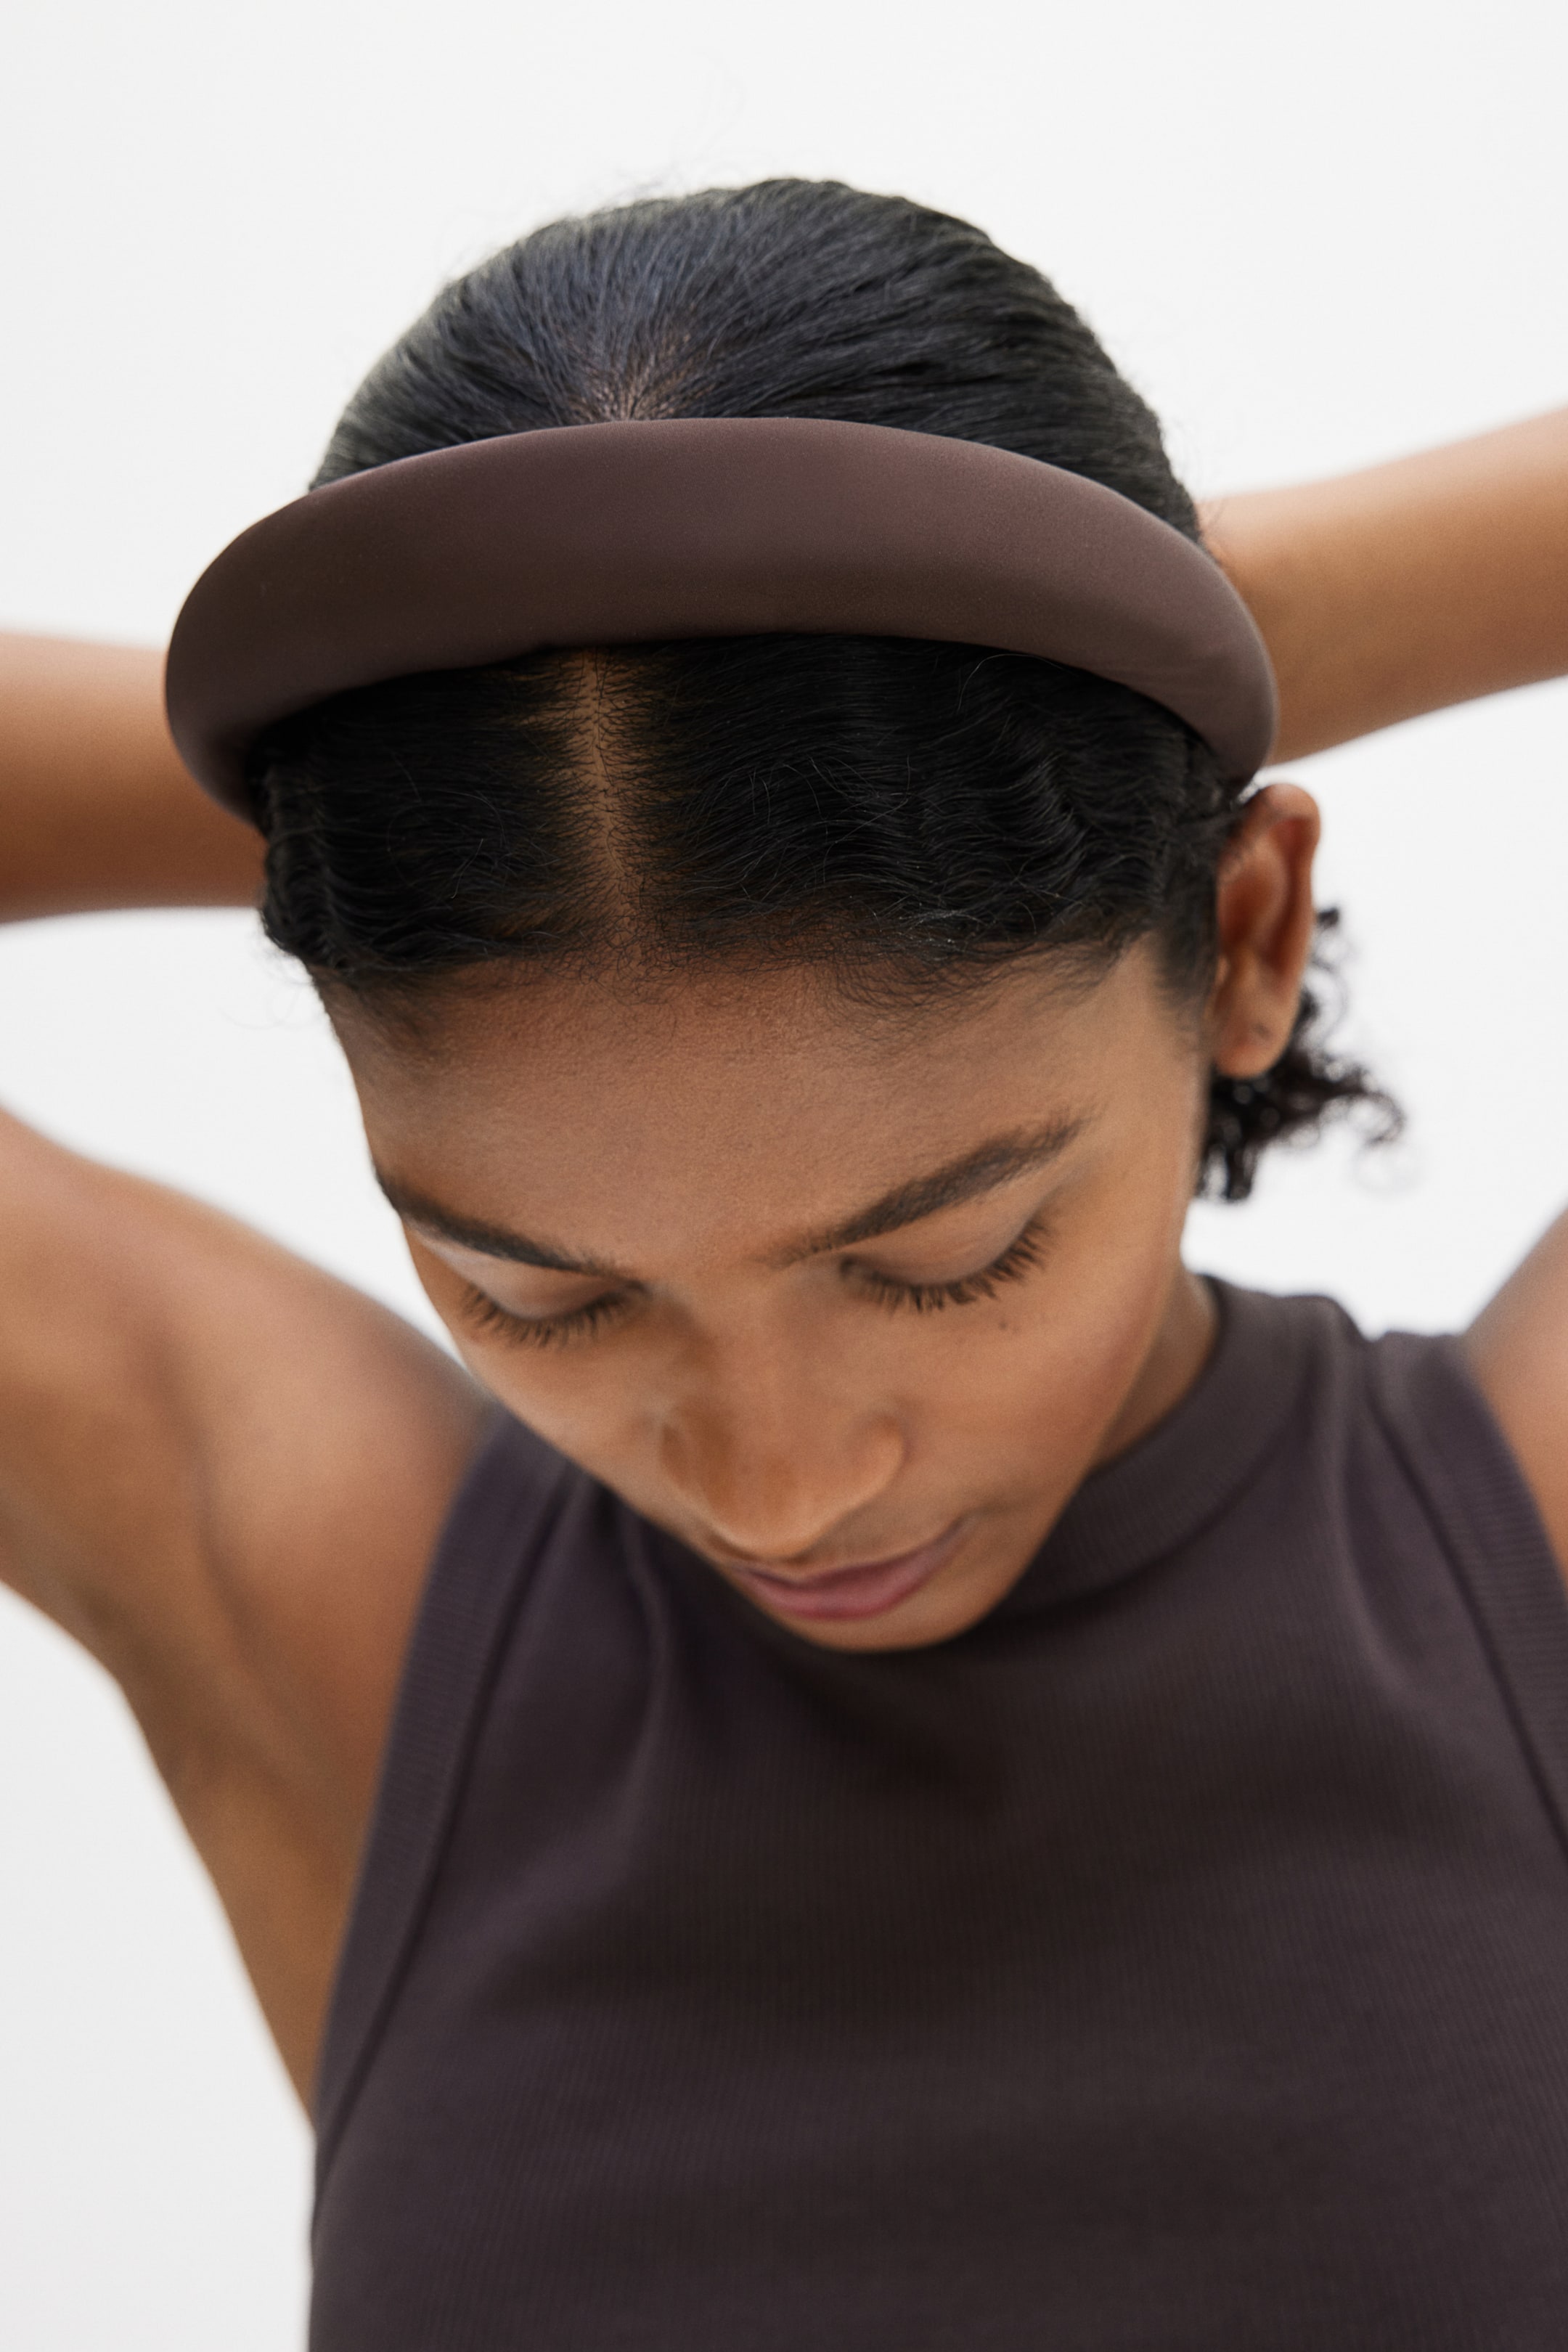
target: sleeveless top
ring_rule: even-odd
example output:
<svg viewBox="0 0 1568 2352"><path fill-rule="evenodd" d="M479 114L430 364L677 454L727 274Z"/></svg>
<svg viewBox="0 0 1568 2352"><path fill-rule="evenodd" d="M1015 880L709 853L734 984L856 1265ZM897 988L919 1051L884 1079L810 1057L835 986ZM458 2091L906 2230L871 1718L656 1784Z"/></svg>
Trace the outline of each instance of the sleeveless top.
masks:
<svg viewBox="0 0 1568 2352"><path fill-rule="evenodd" d="M1220 1338L1197 1386L1138 1447L1089 1477L1010 1594L968 1632L924 1651L835 1654L764 1618L698 1559L509 1419L497 1418L450 1515L410 1649L320 2069L313 2352L1554 2352L1568 2343L1568 1597L1521 1474L1451 1340L1363 1338L1330 1301L1268 1298L1219 1285Z"/></svg>

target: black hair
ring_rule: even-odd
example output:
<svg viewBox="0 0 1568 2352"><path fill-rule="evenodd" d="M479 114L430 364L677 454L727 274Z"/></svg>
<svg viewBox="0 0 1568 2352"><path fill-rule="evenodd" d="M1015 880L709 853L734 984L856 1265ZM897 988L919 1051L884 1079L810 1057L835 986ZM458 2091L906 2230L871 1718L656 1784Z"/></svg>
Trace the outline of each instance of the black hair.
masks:
<svg viewBox="0 0 1568 2352"><path fill-rule="evenodd" d="M248 782L268 846L265 924L326 988L406 1005L447 976L503 959L783 957L832 960L847 985L926 991L1042 950L1110 955L1152 937L1173 991L1199 997L1213 971L1215 874L1238 811L1210 752L1179 719L1131 691L1050 662L973 646L855 637L769 636L537 656L486 669L423 676L343 695L276 729L253 753ZM327 449L318 484L431 448L535 428L616 418L766 415L846 418L985 441L1099 479L1195 538L1195 509L1168 464L1156 419L1053 286L961 219L836 184L784 180L628 205L540 228L447 287L354 394ZM1325 1052L1318 1000L1306 992L1287 1051L1262 1079L1214 1082L1200 1181L1230 1200L1247 1195L1260 1150L1346 1107L1387 1106L1359 1068Z"/></svg>

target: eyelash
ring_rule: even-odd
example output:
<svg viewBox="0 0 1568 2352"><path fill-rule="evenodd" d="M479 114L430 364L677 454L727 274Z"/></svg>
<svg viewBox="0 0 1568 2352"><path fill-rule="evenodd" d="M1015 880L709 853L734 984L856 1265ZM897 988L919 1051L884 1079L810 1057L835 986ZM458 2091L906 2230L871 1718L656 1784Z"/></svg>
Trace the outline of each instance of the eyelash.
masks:
<svg viewBox="0 0 1568 2352"><path fill-rule="evenodd" d="M949 1283L907 1284L846 1260L840 1269L847 1276L852 1269L876 1303L889 1311L926 1314L992 1298L1002 1285L1022 1279L1040 1264L1045 1234L1044 1220L1035 1219L987 1267ZM545 1318L524 1318L510 1312L476 1287L466 1286L461 1304L464 1317L472 1328L527 1346L547 1348L586 1338L624 1314L633 1302L634 1293L607 1294L566 1315Z"/></svg>
<svg viewBox="0 0 1568 2352"><path fill-rule="evenodd" d="M892 1311L935 1312L952 1306L963 1306L994 1297L1002 1285L1021 1279L1040 1264L1046 1234L1043 1219L1034 1219L995 1261L973 1275L944 1284L906 1284L867 1268L858 1268L859 1279L879 1304Z"/></svg>
<svg viewBox="0 0 1568 2352"><path fill-rule="evenodd" d="M631 1302L631 1294L611 1294L591 1301L569 1314L545 1318L526 1318L510 1313L479 1289L466 1286L461 1304L464 1318L475 1330L495 1333L509 1341L544 1349L581 1338L586 1338L624 1311Z"/></svg>

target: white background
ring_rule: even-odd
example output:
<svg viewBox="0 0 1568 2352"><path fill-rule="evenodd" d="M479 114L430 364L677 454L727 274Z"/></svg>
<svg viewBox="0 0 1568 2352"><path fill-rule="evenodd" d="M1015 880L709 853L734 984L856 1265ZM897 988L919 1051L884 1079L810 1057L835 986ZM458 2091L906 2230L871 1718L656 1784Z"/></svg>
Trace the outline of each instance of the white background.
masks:
<svg viewBox="0 0 1568 2352"><path fill-rule="evenodd" d="M1568 399L1563 258L1568 21L1552 0L1028 0L550 5L454 0L14 0L1 52L0 621L37 628L158 640L193 575L235 530L303 488L341 400L442 278L542 218L619 196L795 172L901 191L971 216L1058 278L1167 419L1176 459L1200 491L1341 469ZM307 2139L207 1894L113 1690L50 1629L5 1601L0 1627L0 2342L37 2352L283 2352L302 2340ZM1196 1213L1194 1256L1269 1286L1333 1288L1371 1324L1437 1328L1466 1318L1568 1192L1562 940L1568 698L1552 687L1413 726L1303 767L1327 808L1326 890L1345 904L1356 948L1352 1032L1411 1108L1411 1144L1374 1177L1338 1149L1281 1166L1250 1209ZM0 1094L58 1135L220 1200L424 1318L390 1218L370 1188L342 1071L305 992L240 916L183 914L22 926L0 940Z"/></svg>

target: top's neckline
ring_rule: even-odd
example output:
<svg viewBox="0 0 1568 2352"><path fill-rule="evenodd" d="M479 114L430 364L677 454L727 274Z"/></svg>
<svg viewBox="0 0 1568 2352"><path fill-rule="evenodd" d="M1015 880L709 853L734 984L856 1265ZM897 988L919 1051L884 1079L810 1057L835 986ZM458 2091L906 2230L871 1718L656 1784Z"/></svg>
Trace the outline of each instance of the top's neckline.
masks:
<svg viewBox="0 0 1568 2352"><path fill-rule="evenodd" d="M1075 1494L1020 1579L982 1622L1058 1604L1122 1580L1176 1550L1228 1505L1290 1422L1303 1384L1314 1327L1330 1301L1276 1298L1206 1276L1216 1305L1218 1329L1207 1360L1186 1394L1128 1451L1090 1474Z"/></svg>

